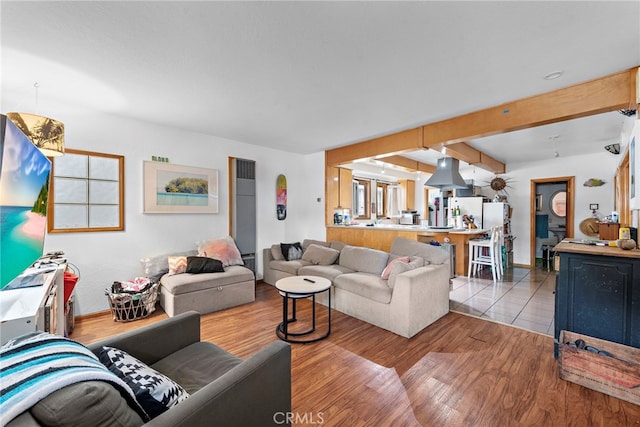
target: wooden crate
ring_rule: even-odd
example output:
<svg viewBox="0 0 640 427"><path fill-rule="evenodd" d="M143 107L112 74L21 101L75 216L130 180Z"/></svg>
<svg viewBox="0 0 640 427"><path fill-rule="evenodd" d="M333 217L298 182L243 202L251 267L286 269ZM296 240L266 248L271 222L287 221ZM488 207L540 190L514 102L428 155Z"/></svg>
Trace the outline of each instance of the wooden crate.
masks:
<svg viewBox="0 0 640 427"><path fill-rule="evenodd" d="M640 406L640 349L627 346L563 330L560 334L559 353L559 374L560 378L635 404ZM613 357L606 356L582 349L577 349L567 343L574 343L579 339L585 340L586 345L610 353Z"/></svg>

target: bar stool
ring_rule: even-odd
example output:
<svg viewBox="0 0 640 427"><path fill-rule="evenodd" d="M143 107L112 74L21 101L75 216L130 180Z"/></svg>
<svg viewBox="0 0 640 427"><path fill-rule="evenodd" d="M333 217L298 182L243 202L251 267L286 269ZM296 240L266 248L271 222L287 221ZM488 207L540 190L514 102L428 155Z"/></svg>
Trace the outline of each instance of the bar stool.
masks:
<svg viewBox="0 0 640 427"><path fill-rule="evenodd" d="M491 267L493 280L495 282L503 277L502 242L503 237L501 226L494 226L491 230L491 234L489 239L473 240L469 240L469 255L468 278L470 278L473 270L474 277L477 273L478 267L486 265Z"/></svg>

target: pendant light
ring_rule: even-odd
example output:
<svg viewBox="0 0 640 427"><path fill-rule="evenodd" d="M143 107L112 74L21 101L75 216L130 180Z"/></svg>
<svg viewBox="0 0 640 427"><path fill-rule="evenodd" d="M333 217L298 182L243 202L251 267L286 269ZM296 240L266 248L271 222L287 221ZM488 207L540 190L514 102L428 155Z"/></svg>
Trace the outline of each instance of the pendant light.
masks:
<svg viewBox="0 0 640 427"><path fill-rule="evenodd" d="M36 114L26 113L10 112L5 115L26 135L28 139L48 157L59 156L64 155L64 124L57 120L47 117L41 116L37 114L38 98L38 82L34 84L36 96Z"/></svg>

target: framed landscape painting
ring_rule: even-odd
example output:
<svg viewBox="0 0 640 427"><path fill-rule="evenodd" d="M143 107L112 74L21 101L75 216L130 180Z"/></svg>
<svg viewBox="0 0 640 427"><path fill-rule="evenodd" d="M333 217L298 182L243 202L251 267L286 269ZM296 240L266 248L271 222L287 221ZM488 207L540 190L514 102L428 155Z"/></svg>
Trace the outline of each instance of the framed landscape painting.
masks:
<svg viewBox="0 0 640 427"><path fill-rule="evenodd" d="M192 167L152 161L144 161L144 213L218 213L218 171L214 169Z"/></svg>

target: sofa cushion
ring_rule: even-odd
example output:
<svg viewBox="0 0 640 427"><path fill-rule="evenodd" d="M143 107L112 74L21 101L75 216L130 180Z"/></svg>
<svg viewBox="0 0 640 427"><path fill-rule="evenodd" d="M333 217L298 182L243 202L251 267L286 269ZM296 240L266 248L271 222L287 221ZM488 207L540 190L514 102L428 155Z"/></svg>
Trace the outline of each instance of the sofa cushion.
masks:
<svg viewBox="0 0 640 427"><path fill-rule="evenodd" d="M389 276L394 265L394 264L399 262L404 263L408 263L411 261L409 257L408 256L404 257L395 257L389 261L389 262L383 271L380 277L384 280L388 280Z"/></svg>
<svg viewBox="0 0 640 427"><path fill-rule="evenodd" d="M330 243L329 242L311 239L304 239L302 243L302 247L305 251L309 246L313 244L324 247L330 247Z"/></svg>
<svg viewBox="0 0 640 427"><path fill-rule="evenodd" d="M300 259L301 260L287 261L284 260L280 261L269 261L269 268L287 273L293 275L297 275L300 268L311 264L310 262Z"/></svg>
<svg viewBox="0 0 640 427"><path fill-rule="evenodd" d="M300 242L295 242L293 243L281 243L280 245L281 249L284 259L288 261L301 259L303 251Z"/></svg>
<svg viewBox="0 0 640 427"><path fill-rule="evenodd" d="M167 275L163 276L161 280L161 284L164 290L174 295L176 295L203 290L221 286L225 286L247 281L254 280L254 273L249 269L242 266L230 266L225 268L225 272L215 273L191 274L184 274L171 276Z"/></svg>
<svg viewBox="0 0 640 427"><path fill-rule="evenodd" d="M205 241L197 242L198 252L198 256L204 256L220 260L224 267L232 265L244 265L241 255L232 237L230 236L226 236L224 237Z"/></svg>
<svg viewBox="0 0 640 427"><path fill-rule="evenodd" d="M396 237L393 242L390 252L395 255L402 256L418 256L425 259L433 264L443 264L449 261L451 255L447 251L439 247L409 239L398 237Z"/></svg>
<svg viewBox="0 0 640 427"><path fill-rule="evenodd" d="M302 259L316 265L329 265L334 264L338 257L340 252L334 249L327 247L314 244L310 244L306 249L303 254Z"/></svg>
<svg viewBox="0 0 640 427"><path fill-rule="evenodd" d="M199 390L238 365L243 362L242 360L225 351L219 347L209 342L197 342L181 349L162 359L150 366L180 384L188 393L193 394Z"/></svg>
<svg viewBox="0 0 640 427"><path fill-rule="evenodd" d="M104 346L99 354L99 358L102 363L132 388L138 402L152 419L186 399L190 396L180 385L122 350Z"/></svg>
<svg viewBox="0 0 640 427"><path fill-rule="evenodd" d="M386 280L382 280L379 274L374 274L359 272L354 272L340 275L335 278L334 282L334 286L380 303L389 303L391 300L392 290L388 285Z"/></svg>
<svg viewBox="0 0 640 427"><path fill-rule="evenodd" d="M212 273L221 272L225 272L221 261L213 258L192 256L186 258L187 260L186 273L195 274Z"/></svg>
<svg viewBox="0 0 640 427"><path fill-rule="evenodd" d="M339 265L334 264L326 266L318 265L311 265L305 266L299 269L298 272L299 275L306 275L317 276L325 278L333 282L336 277L342 274L348 273L352 273L355 271Z"/></svg>
<svg viewBox="0 0 640 427"><path fill-rule="evenodd" d="M274 260L278 261L280 260L284 260L284 256L283 256L281 248L279 244L275 244L271 246L271 255L273 259Z"/></svg>
<svg viewBox="0 0 640 427"><path fill-rule="evenodd" d="M341 250L339 264L356 271L373 274L380 276L386 266L389 257L388 253L378 250L369 248L352 246L347 245Z"/></svg>
<svg viewBox="0 0 640 427"><path fill-rule="evenodd" d="M117 389L107 382L97 381L87 381L70 385L54 392L40 401L30 409L31 414L40 425L71 426L88 425L95 426L141 426L144 422L135 410L131 408Z"/></svg>

